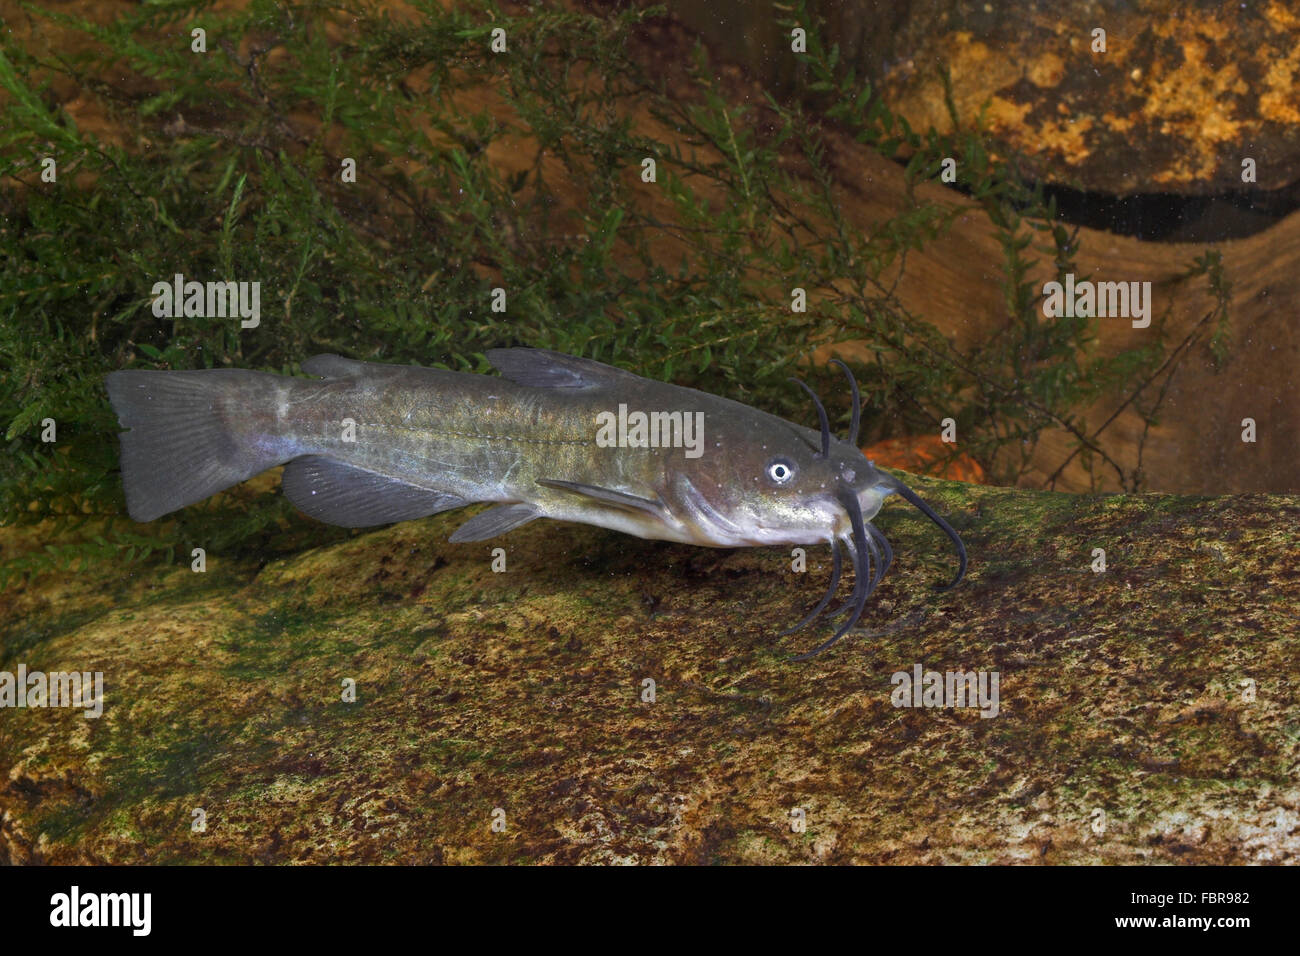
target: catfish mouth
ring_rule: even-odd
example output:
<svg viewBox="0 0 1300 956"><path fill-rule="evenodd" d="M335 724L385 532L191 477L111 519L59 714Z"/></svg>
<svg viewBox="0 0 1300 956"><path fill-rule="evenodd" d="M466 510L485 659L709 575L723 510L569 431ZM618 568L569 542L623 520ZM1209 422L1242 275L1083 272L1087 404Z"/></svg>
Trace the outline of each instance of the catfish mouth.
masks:
<svg viewBox="0 0 1300 956"><path fill-rule="evenodd" d="M848 612L846 620L824 643L792 660L805 661L827 650L856 625L870 597L893 561L892 549L884 535L864 517L863 499L869 495L875 507L868 512L874 516L883 498L896 491L945 532L955 546L959 560L959 568L953 580L938 590L947 590L957 585L964 577L967 565L967 551L958 533L921 498L901 481L891 475L877 472L877 480L857 488L854 471L842 473L833 498L848 516L849 528L833 533L830 539L833 561L831 580L826 594L800 622L783 632L785 636L800 630L814 621L823 613L836 593L843 568L840 544L844 545L855 570L854 586L847 601L829 614L830 620ZM860 396L856 381L848 367L838 359L832 359L848 377L853 400L852 421L846 441L856 448L860 415ZM820 458L829 459L831 438L827 414L821 402L807 385L795 379L812 398L817 410L821 432Z"/></svg>
<svg viewBox="0 0 1300 956"><path fill-rule="evenodd" d="M815 525L806 521L786 526L771 524L754 523L748 520L739 521L726 515L713 505L688 476L681 474L676 477L674 484L677 495L687 509L691 525L707 543L717 546L765 546L789 544L806 544L839 514L839 506L831 494L822 495L810 502L824 512L826 520ZM822 535L821 540L834 540L834 531Z"/></svg>

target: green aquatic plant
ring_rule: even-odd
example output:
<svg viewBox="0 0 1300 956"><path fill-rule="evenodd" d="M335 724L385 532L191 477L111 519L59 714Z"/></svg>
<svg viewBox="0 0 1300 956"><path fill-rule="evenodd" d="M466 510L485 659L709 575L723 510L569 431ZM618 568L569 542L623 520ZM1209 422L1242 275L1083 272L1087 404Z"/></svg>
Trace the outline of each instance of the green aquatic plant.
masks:
<svg viewBox="0 0 1300 956"><path fill-rule="evenodd" d="M342 533L294 518L281 497L238 490L148 526L124 518L114 422L102 380L113 369L242 367L292 373L313 353L486 371L485 349L522 343L586 356L803 419L808 411L785 380L813 345L866 341L873 359L855 366L869 409L863 443L957 421L965 450L1003 481L1014 481L1028 460L999 452L1030 447L1044 428L1067 428L1085 455L1106 455L1079 418L1100 388L1147 381L1170 355L1165 343L1113 357L1095 357L1088 320L1042 318L1029 274L1031 243L1066 273L1078 244L1049 201L989 154L980 131L914 133L810 31L801 89L786 101L736 102L698 48L679 71L658 69L636 52L659 9L588 12L418 0L403 17L375 4L260 1L219 13L201 1L146 5L103 22L24 4L28 27L0 35L0 525L41 525L40 546L4 555L0 580L79 562L188 559L191 547L276 552L333 539ZM993 339L965 353L898 301L895 276L907 257L944 233L966 206L918 199L914 186L935 176L944 157L957 157L961 184L1000 231L1008 321ZM846 218L826 151L831 124L906 164L907 204L868 235ZM258 280L263 291L257 328L223 316L159 317L152 288L178 274L194 280ZM83 129L57 92L73 84L94 123ZM838 428L850 419L846 400L830 409ZM795 287L806 294L806 311L792 309ZM830 389L835 371L811 375Z"/></svg>

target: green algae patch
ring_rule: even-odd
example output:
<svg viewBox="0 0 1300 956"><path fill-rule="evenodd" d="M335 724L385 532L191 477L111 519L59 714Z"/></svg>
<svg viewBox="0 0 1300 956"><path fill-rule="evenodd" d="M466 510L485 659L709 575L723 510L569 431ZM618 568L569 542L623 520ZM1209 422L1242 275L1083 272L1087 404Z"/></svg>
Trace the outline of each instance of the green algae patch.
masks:
<svg viewBox="0 0 1300 956"><path fill-rule="evenodd" d="M114 567L90 569L56 601L23 594L24 617L0 631L6 669L102 671L106 698L98 720L64 707L0 711L0 857L11 862L705 863L710 862L1197 863L1296 862L1300 855L1300 721L1294 676L1300 672L1300 501L1282 497L1079 496L916 480L962 535L972 558L966 582L940 593L955 567L949 542L905 504L891 499L877 521L894 546L895 561L855 631L808 664L787 660L827 637L826 625L779 638L821 595L831 566L826 548L807 548L807 574L793 571L791 549L713 550L650 542L581 526L535 523L498 540L458 546L445 542L459 515L402 524L262 565L246 562L211 575L164 569L121 582ZM996 716L971 707L896 707L897 676L921 671L997 673Z"/></svg>

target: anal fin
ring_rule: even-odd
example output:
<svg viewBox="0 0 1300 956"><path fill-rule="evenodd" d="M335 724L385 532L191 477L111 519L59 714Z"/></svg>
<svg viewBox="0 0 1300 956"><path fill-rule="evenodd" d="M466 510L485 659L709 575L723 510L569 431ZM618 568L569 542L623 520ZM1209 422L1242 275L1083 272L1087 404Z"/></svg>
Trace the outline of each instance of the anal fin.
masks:
<svg viewBox="0 0 1300 956"><path fill-rule="evenodd" d="M448 540L453 543L461 543L485 540L510 531L539 517L541 513L531 504L514 503L497 505L473 517L457 528Z"/></svg>
<svg viewBox="0 0 1300 956"><path fill-rule="evenodd" d="M419 518L464 506L469 503L456 496L433 491L322 456L312 455L294 459L286 467L282 477L282 490L291 503L302 512L325 523L347 527L366 527Z"/></svg>

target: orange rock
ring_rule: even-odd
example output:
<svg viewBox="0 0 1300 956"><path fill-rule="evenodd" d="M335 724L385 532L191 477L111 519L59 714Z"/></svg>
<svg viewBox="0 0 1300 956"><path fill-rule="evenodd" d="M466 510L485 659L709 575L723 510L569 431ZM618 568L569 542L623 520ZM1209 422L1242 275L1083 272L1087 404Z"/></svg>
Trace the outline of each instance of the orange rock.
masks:
<svg viewBox="0 0 1300 956"><path fill-rule="evenodd" d="M981 484L989 484L984 469L970 456L959 452L955 453L952 446L943 442L938 436L922 435L883 440L863 450L866 457L881 466L902 469L913 473Z"/></svg>

